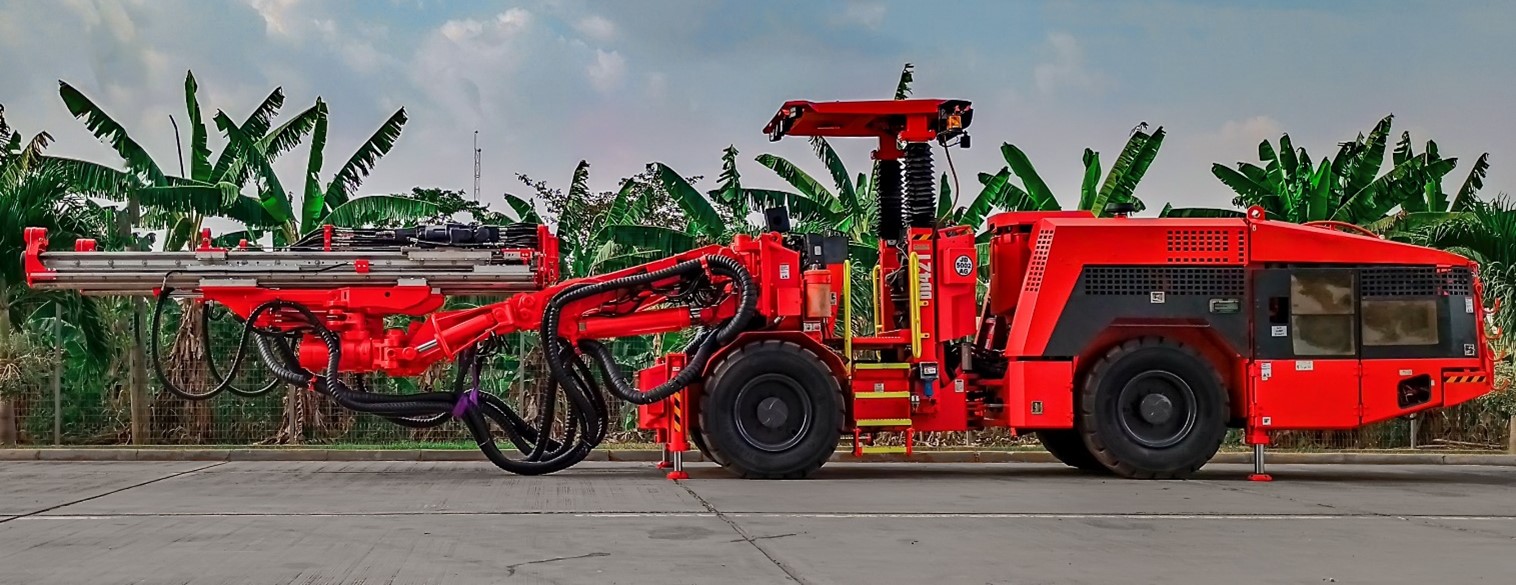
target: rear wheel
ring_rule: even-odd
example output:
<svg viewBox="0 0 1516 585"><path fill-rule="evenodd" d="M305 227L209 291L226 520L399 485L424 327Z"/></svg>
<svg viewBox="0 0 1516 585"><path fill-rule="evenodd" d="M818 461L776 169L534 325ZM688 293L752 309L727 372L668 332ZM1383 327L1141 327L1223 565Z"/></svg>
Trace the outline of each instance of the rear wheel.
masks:
<svg viewBox="0 0 1516 585"><path fill-rule="evenodd" d="M1109 472L1090 452L1084 443L1082 436L1075 430L1043 430L1034 433L1046 450L1062 463L1082 471L1101 473Z"/></svg>
<svg viewBox="0 0 1516 585"><path fill-rule="evenodd" d="M1117 475L1132 478L1165 479L1187 477L1202 467L1215 454L1225 436L1229 414L1228 395L1219 374L1210 363L1190 346L1156 336L1130 340L1110 350L1086 375L1079 397L1076 427L1092 458Z"/></svg>
<svg viewBox="0 0 1516 585"><path fill-rule="evenodd" d="M816 354L793 342L761 341L745 345L722 358L705 382L701 400L699 433L708 456L741 477L777 479L803 478L821 467L835 451L840 438L844 404L837 378Z"/></svg>

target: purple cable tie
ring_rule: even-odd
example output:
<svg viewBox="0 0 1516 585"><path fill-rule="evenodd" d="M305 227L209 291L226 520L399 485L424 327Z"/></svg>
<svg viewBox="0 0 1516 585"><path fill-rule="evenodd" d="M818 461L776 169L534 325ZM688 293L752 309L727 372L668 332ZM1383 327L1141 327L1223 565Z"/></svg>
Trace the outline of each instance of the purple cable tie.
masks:
<svg viewBox="0 0 1516 585"><path fill-rule="evenodd" d="M480 372L477 366L473 368L472 376L473 382L471 390L455 403L451 413L454 418L461 418L470 409L477 406L479 400L480 386Z"/></svg>

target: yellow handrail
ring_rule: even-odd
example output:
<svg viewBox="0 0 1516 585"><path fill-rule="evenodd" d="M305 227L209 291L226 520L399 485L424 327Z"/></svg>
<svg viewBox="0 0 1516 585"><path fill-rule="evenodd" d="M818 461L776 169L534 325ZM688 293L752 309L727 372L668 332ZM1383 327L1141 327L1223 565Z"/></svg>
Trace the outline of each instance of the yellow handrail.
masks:
<svg viewBox="0 0 1516 585"><path fill-rule="evenodd" d="M852 344L853 335L851 328L852 307L851 286L851 261L844 261L844 279L842 284L843 308L843 320L842 327L844 359L849 362L853 361Z"/></svg>
<svg viewBox="0 0 1516 585"><path fill-rule="evenodd" d="M920 288L919 255L914 252L910 252L909 257L910 315L911 344L913 360L921 356L921 321L920 309L921 305Z"/></svg>
<svg viewBox="0 0 1516 585"><path fill-rule="evenodd" d="M883 332L882 309L883 305L881 297L881 292L880 279L882 267L881 265L876 264L871 273L872 291L874 334L879 335Z"/></svg>

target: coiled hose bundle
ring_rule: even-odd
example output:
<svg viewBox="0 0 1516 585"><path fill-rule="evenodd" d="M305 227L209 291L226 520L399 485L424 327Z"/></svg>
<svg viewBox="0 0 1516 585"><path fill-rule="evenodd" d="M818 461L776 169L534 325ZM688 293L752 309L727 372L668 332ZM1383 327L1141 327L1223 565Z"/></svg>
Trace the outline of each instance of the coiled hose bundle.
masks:
<svg viewBox="0 0 1516 585"><path fill-rule="evenodd" d="M617 397L635 404L650 404L669 397L695 381L716 351L730 343L751 323L756 312L757 290L750 273L740 262L725 256L716 255L685 261L665 269L566 288L547 301L538 333L550 375L536 397L539 408L533 421L526 420L498 396L480 389L480 373L488 359L501 349L502 339L494 336L460 353L451 391L402 394L369 393L360 377L355 391L340 377L341 340L312 310L298 303L276 300L259 305L245 319L235 355L224 377L207 351L206 357L214 384L209 391L191 392L173 383L162 367L158 340L162 316L172 289L161 290L154 311L148 344L154 370L165 389L186 399L205 400L227 390L241 396L257 396L272 390L281 382L320 392L350 410L379 416L396 424L413 428L434 427L455 418L463 422L486 457L501 469L521 475L539 475L559 471L582 461L608 435L610 411L601 386ZM676 277L689 284L701 281L707 272L729 279L737 301L735 316L716 326L699 332L686 350L690 360L680 373L658 387L643 392L627 382L609 347L597 340L583 339L573 343L557 335L566 307L575 301L620 290L637 290ZM317 373L303 368L290 345L301 335L313 335L327 347L327 366ZM251 345L274 379L259 389L239 389L231 381L245 362ZM261 316L272 311L303 322L293 330L273 331L253 326ZM566 404L560 437L553 437L559 398ZM496 441L496 430L512 444L519 457L508 456ZM202 330L209 331L207 311L202 313Z"/></svg>

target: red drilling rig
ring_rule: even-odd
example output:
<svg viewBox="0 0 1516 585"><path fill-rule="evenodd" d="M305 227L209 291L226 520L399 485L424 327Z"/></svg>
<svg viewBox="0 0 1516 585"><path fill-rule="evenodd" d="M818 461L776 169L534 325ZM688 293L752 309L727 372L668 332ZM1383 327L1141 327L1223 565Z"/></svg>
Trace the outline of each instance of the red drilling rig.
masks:
<svg viewBox="0 0 1516 585"><path fill-rule="evenodd" d="M326 228L283 251L213 248L208 234L193 252L106 252L81 239L71 252L49 251L46 232L29 228L24 263L32 287L157 296L154 330L169 298L221 303L244 322L241 345L214 387L197 392L175 387L159 372L165 388L195 398L268 390L236 388L231 376L248 359L260 359L278 380L323 393L348 408L418 428L462 420L492 462L517 474L549 473L580 462L608 431L606 393L639 405L639 425L656 431L675 478L684 477L682 454L693 444L709 459L744 477L799 478L820 468L847 439L854 454L912 452L916 433L1004 427L1035 434L1054 456L1078 469L1135 478L1184 478L1208 462L1232 427L1255 449L1255 479L1264 479L1263 448L1277 430L1347 429L1469 400L1491 391L1493 367L1476 264L1456 254L1388 241L1353 226L1329 223L1298 225L1268 220L1257 207L1238 219L1133 219L1126 208L1103 220L1085 212L1011 212L992 216L986 232L937 222L932 148L968 147L969 101L913 100L785 103L764 130L773 141L791 135L877 138L879 237L871 274L874 322L869 335L855 334L851 288L854 259L843 235L791 233L784 209L766 212L767 231L611 273L559 282L557 240L544 226L437 226L392 230ZM503 349L502 336L520 331L538 336L551 377L530 421L477 382L486 357ZM694 329L689 347L663 356L628 381L606 340ZM444 359L459 363L457 382L448 391L398 395L372 392L356 381L364 374L415 375ZM439 310L454 295L501 295L505 299L475 309ZM980 266L988 266L987 294L978 295ZM408 327L386 327L393 315L415 318ZM980 258L975 244L988 240L989 258ZM147 342L158 365L156 335Z"/></svg>

